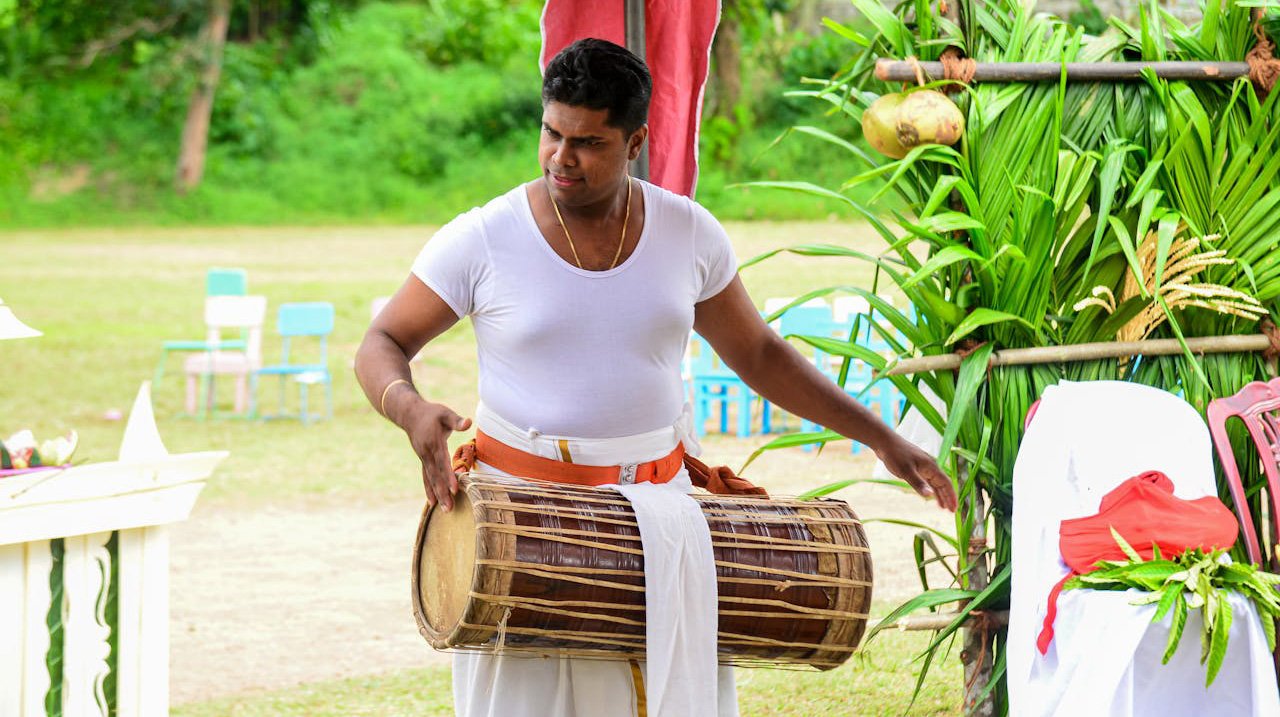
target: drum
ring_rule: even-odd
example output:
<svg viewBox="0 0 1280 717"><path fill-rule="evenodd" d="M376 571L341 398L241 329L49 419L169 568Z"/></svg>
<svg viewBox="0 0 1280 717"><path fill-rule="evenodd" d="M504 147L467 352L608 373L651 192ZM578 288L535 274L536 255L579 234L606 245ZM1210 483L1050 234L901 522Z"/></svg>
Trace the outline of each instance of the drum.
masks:
<svg viewBox="0 0 1280 717"><path fill-rule="evenodd" d="M472 473L463 476L452 512L427 508L420 523L413 557L412 598L419 630L436 649L476 649L493 653L516 652L609 659L645 659L645 611L644 560L637 523L629 502L616 491ZM747 666L807 665L822 669L837 667L852 654L864 633L871 598L872 564L863 527L846 502L828 499L806 500L695 494L710 528L716 567L719 606L718 649L720 663Z"/></svg>

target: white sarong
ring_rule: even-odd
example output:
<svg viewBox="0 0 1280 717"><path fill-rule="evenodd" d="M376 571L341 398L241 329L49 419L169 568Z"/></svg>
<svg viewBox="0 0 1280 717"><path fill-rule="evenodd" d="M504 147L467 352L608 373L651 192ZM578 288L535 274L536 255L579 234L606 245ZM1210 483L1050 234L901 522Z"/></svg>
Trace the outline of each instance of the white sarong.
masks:
<svg viewBox="0 0 1280 717"><path fill-rule="evenodd" d="M618 486L635 508L646 555L647 650L653 666L640 662L648 717L738 717L733 669L715 664L716 608L715 579L706 524L696 504L686 494L693 490L684 467L668 484ZM461 652L454 656L453 681L455 712L460 717L635 717L638 713L637 689L629 662ZM646 462L667 455L679 441L694 455L698 449L689 432L688 411L675 426L623 438L583 439L542 434L535 429L520 429L480 406L477 410L476 429L510 446L541 457L563 460L566 448L576 464L615 465ZM500 474L495 468L481 463L477 469Z"/></svg>

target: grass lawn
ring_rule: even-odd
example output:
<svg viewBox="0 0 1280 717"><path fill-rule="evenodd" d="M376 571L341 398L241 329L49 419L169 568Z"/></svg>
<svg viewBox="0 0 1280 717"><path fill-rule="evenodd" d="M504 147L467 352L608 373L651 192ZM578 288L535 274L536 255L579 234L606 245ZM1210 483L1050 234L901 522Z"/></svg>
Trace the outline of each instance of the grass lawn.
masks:
<svg viewBox="0 0 1280 717"><path fill-rule="evenodd" d="M210 266L238 266L248 270L250 293L266 295L269 305L264 359L279 356L273 311L285 301L332 301L338 313L328 359L334 376L334 420L304 427L293 421L196 420L179 416L182 400L181 358L174 355L153 394L160 431L171 452L223 449L231 452L204 491L201 505L250 510L275 505L343 504L361 500L418 499L421 495L419 468L402 434L378 417L359 391L351 370L353 354L368 323L371 300L395 291L431 227L390 228L114 230L0 233L0 296L24 321L46 333L41 339L0 342L6 389L0 393L0 433L32 428L40 439L75 428L82 436L77 461L111 460L125 425L106 416L111 409L127 410L140 382L152 377L163 339L202 338L203 273ZM959 699L959 667L953 657L932 677L914 706L907 712L914 684L913 658L925 644L926 635L885 634L842 669L822 674L743 669L738 675L743 715L955 714ZM279 691L240 694L229 684L226 697L177 707L175 715L421 715L450 713L446 667L306 684ZM743 280L759 306L770 296L792 296L828 284L872 285L871 269L854 261L783 256L744 271ZM434 342L414 372L420 390L467 415L476 403L474 351L470 326L464 321ZM740 259L791 243L832 242L878 251L878 240L864 227L834 222L729 224ZM815 461L797 450L772 453L751 466L746 476L775 491L796 492L870 468L866 453L856 460L832 444L830 460ZM867 526L877 553L878 614L907 587L882 592L882 551L909 554L906 540L881 540L878 526ZM737 467L760 441L715 437L707 441L708 457ZM274 409L275 385L266 384L257 392L267 408ZM945 528L950 519L934 509L924 520ZM219 392L224 407L230 407L230 384Z"/></svg>
<svg viewBox="0 0 1280 717"><path fill-rule="evenodd" d="M305 428L294 422L198 421L177 416L182 406L181 354L171 354L163 381L152 390L161 433L171 451L226 449L232 452L203 498L252 503L278 500L402 496L420 490L415 459L399 432L379 418L361 393L351 369L354 353L369 322L371 300L394 292L407 276L409 267L432 228L403 228L162 230L0 233L0 296L26 323L45 332L42 339L0 342L0 360L9 389L0 394L0 431L31 427L39 439L74 427L82 435L78 460L111 459L123 433L123 422L103 418L108 409L128 410L139 383L152 377L164 339L203 339L203 280L208 266L231 266L247 268L250 293L266 295L269 305L263 352L268 363L279 356L280 342L274 334L274 312L282 301L331 301L338 319L330 344L329 364L334 376L335 420ZM476 404L473 336L465 320L432 343L422 362L414 367L416 382L423 393L467 416ZM796 295L815 287L837 283L870 283L870 269L852 260L824 260L785 256L745 270L743 279L760 306L766 297ZM816 241L870 243L870 232L859 226L833 223L730 224L739 257L745 258L785 244ZM257 391L267 410L275 409L276 385L267 381ZM219 395L224 409L230 406L231 384L226 380Z"/></svg>
<svg viewBox="0 0 1280 717"><path fill-rule="evenodd" d="M895 715L959 715L961 671L958 662L951 660L930 679L913 705L908 706L914 686L913 668L905 663L925 646L926 635L888 631L840 668L827 672L785 670L741 669L736 672L742 717L890 716ZM284 691L244 695L178 707L172 713L174 717L403 717L447 717L453 714L450 679L447 666L312 684Z"/></svg>

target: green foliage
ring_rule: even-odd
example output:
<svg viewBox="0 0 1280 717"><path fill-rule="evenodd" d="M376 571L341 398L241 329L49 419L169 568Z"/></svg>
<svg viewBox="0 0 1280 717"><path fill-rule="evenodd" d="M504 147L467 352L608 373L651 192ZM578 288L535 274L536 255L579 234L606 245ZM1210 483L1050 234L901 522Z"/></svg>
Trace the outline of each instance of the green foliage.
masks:
<svg viewBox="0 0 1280 717"><path fill-rule="evenodd" d="M1107 19L1093 0L1080 0L1078 9L1068 14L1067 19L1070 23L1081 27L1091 34L1101 34L1108 26Z"/></svg>
<svg viewBox="0 0 1280 717"><path fill-rule="evenodd" d="M843 181L771 181L754 183L819 196L865 220L884 239L884 252L861 257L906 297L914 311L875 302L877 332L888 338L896 356L876 355L852 341L801 338L848 360L862 360L881 372L900 358L973 350L960 370L887 377L945 438L939 458L956 481L963 506L956 516L956 588L967 589L975 569L998 575L1008 567L1012 470L1028 407L1047 386L1062 380L1129 380L1180 392L1198 409L1269 373L1258 355L1183 356L988 368L983 353L1006 348L1064 345L1126 338L1208 336L1256 332L1258 316L1280 310L1280 267L1275 236L1280 226L1280 92L1260 100L1246 83L1183 83L1146 76L1143 82L1106 84L977 84L955 98L966 117L966 135L956 146L921 145L896 162L866 151L855 133L864 109L890 88L873 77L875 58L915 56L930 61L951 44L981 62L1091 62L1130 59L1239 60L1251 45L1249 7L1208 4L1203 22L1189 27L1158 10L1147 10L1137 28L1113 20L1115 31L1098 37L1016 2L958 2L959 23L932 14L929 3L903 3L893 10L874 0L853 0L873 31L835 28L850 52L847 72L802 94L826 105L855 132L804 131L861 167ZM992 548L971 558L968 544L977 526L993 524ZM874 292L846 284L815 288L809 296L840 292L872 297ZM1262 481L1253 460L1246 490L1255 497ZM948 408L939 413L924 397L926 387ZM812 243L791 251L814 252Z"/></svg>
<svg viewBox="0 0 1280 717"><path fill-rule="evenodd" d="M1127 561L1099 561L1097 570L1071 578L1063 589L1123 590L1136 589L1151 593L1135 600L1133 605L1159 604L1151 621L1158 622L1171 615L1171 628L1162 662L1167 665L1179 646L1189 610L1201 609L1203 615L1200 664L1206 665L1206 687L1213 683L1225 657L1233 615L1227 591L1239 592L1253 603L1265 626L1280 618L1280 601L1275 588L1280 584L1280 575L1265 572L1254 565L1234 562L1224 550L1214 550L1207 553L1195 548L1165 560L1158 555L1146 562L1113 528L1113 535L1128 557ZM1267 630L1268 648L1275 650L1275 630Z"/></svg>
<svg viewBox="0 0 1280 717"><path fill-rule="evenodd" d="M118 714L118 680L120 665L120 637L121 625L119 617L120 568L119 563L119 541L120 531L112 532L105 547L109 555L110 565L103 578L107 586L100 598L103 603L101 613L106 624L110 629L108 640L109 651L106 659L109 669L103 679L102 692L106 703L102 707L102 711L108 715Z"/></svg>
<svg viewBox="0 0 1280 717"><path fill-rule="evenodd" d="M0 2L0 29L5 33L0 48L0 75L16 81L55 74L65 75L101 56L120 49L121 45L103 41L124 28L135 28L140 37L154 36L157 31L179 25L178 30L186 33L198 27L198 21L182 24L178 22L204 5L197 0L28 0L17 2ZM102 46L90 52L95 43Z"/></svg>
<svg viewBox="0 0 1280 717"><path fill-rule="evenodd" d="M718 115L706 118L702 124L700 136L700 157L721 164L736 164L738 142L751 132L753 121L752 113L748 105L740 103L732 109L733 119Z"/></svg>
<svg viewBox="0 0 1280 717"><path fill-rule="evenodd" d="M426 58L434 64L445 66L471 61L501 67L519 58L537 57L541 43L539 29L540 5L516 0L428 0L429 18L419 38Z"/></svg>
<svg viewBox="0 0 1280 717"><path fill-rule="evenodd" d="M180 135L197 72L195 36L205 7L200 3L156 1L119 16L120 23L178 13L179 19L166 33L138 32L90 64L39 78L0 76L0 223L10 226L227 223L442 222L532 176L540 108L537 18L543 4L536 0L442 0L414 4L347 0L295 2L269 25L261 19L257 41L247 42L250 5L235 1L210 125L207 164L201 187L180 198L171 189ZM802 97L784 97L770 89L746 98L730 118L705 116L698 199L722 219L806 219L832 216L835 204L732 186L746 180L776 180L802 172L823 183L837 183L859 170L857 155L824 153L811 134L800 142L773 143L793 123L811 126L863 148L854 128ZM762 89L797 85L803 76L828 77L840 66L840 38L810 37L785 30L780 19L790 5L768 2L753 4L749 52L760 59L747 69ZM99 36L117 29L109 17L94 15L73 37ZM51 33L53 5L41 6L40 14L22 16L23 26Z"/></svg>
<svg viewBox="0 0 1280 717"><path fill-rule="evenodd" d="M63 571L65 551L65 542L63 538L55 538L49 541L51 556L51 565L49 573L50 603L45 622L49 632L49 645L46 655L45 664L49 677L49 687L44 697L46 713L49 717L62 717L62 693L64 666L64 651L65 629L63 621L63 602L65 597Z"/></svg>
<svg viewBox="0 0 1280 717"><path fill-rule="evenodd" d="M287 51L288 39L228 45L210 128L210 144L204 184L192 196L179 200L169 189L178 139L193 81L185 41L171 38L156 42L133 68L113 59L65 82L19 87L0 80L0 96L14 95L20 100L0 115L0 149L8 150L0 171L0 220L36 224L105 216L168 215L171 221L275 222L310 217L321 222L360 217L442 221L528 177L533 150L531 141L540 113L537 67L529 53L524 61L497 67L464 62L445 68L429 63L430 44L424 40L440 7L372 3L322 25L324 49L310 65L286 66L277 61ZM83 164L93 186L63 194L45 189ZM488 162L507 176L459 186L453 174L475 175L471 162Z"/></svg>
<svg viewBox="0 0 1280 717"><path fill-rule="evenodd" d="M795 125L813 114L812 102L808 97L795 95L789 91L799 88L812 80L829 81L848 67L848 40L833 33L823 33L815 36L801 35L794 36L792 43L778 62L776 83L778 87L788 91L775 90L771 92L769 98L758 102L760 121L772 124Z"/></svg>

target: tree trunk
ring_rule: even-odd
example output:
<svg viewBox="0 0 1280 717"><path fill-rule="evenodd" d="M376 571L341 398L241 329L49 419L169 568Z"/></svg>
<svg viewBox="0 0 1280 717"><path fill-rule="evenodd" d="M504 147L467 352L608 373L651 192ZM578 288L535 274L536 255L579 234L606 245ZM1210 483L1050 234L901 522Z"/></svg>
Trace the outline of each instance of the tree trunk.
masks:
<svg viewBox="0 0 1280 717"><path fill-rule="evenodd" d="M176 189L181 195L197 187L201 180L205 163L210 120L215 92L220 76L223 52L229 22L230 0L209 0L209 15L202 36L204 59L199 78L191 98L182 136L180 155L177 166Z"/></svg>
<svg viewBox="0 0 1280 717"><path fill-rule="evenodd" d="M971 717L994 717L996 713L996 689L983 697L983 693L992 678L994 666L994 634L990 629L990 624L984 619L977 625L971 625L963 630L963 645L960 655L963 667L964 683L964 696L963 713ZM980 490L975 489L969 506L974 517L973 532L969 540L968 562L970 571L967 589L980 591L988 587L990 577L987 567L986 549L985 502Z"/></svg>
<svg viewBox="0 0 1280 717"><path fill-rule="evenodd" d="M734 109L740 100L742 87L741 80L741 33L738 0L724 0L722 6L721 21L716 33L712 49L712 65L715 81L714 105L711 114L734 120Z"/></svg>

